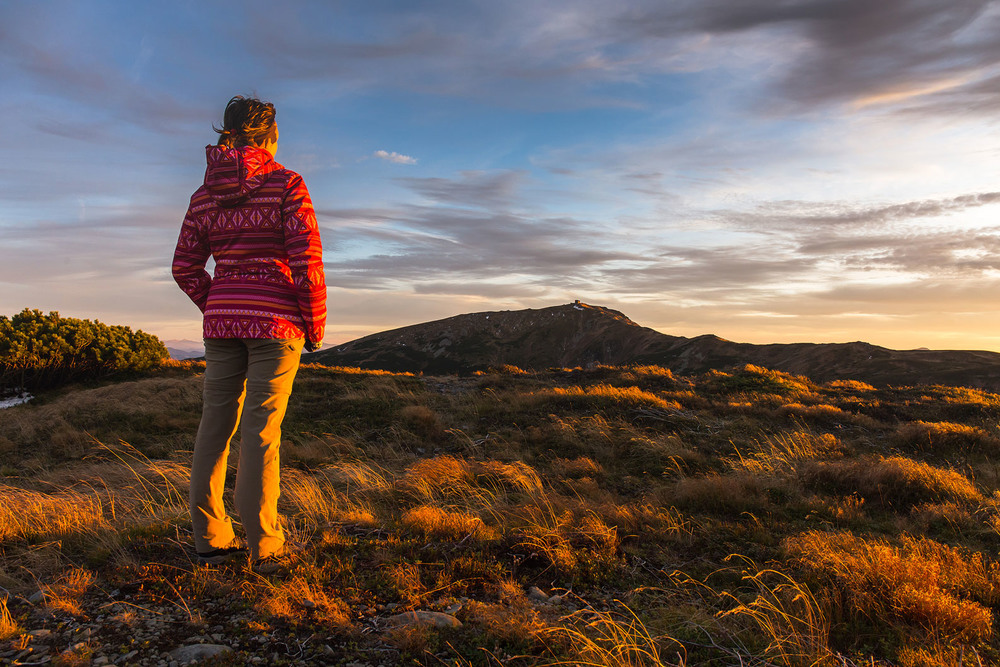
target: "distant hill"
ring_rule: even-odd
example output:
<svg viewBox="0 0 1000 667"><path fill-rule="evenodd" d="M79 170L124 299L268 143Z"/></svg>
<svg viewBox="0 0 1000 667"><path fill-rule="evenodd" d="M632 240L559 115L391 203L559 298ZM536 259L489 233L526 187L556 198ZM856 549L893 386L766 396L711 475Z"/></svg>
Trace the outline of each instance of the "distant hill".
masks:
<svg viewBox="0 0 1000 667"><path fill-rule="evenodd" d="M181 360L200 357L204 356L204 344L198 341L184 340L165 340L164 343L171 358L175 360Z"/></svg>
<svg viewBox="0 0 1000 667"><path fill-rule="evenodd" d="M508 364L527 369L543 369L551 367L584 367L596 365L652 364L664 366L680 374L693 374L751 364L808 376L817 381L851 378L879 386L894 384L945 384L1000 389L1000 353L981 351L892 350L862 342L824 344L806 343L759 345L733 342L711 335L688 338L669 335L638 325L619 311L580 302L547 308L465 314L377 333L303 357L305 362L432 374L462 374Z"/></svg>

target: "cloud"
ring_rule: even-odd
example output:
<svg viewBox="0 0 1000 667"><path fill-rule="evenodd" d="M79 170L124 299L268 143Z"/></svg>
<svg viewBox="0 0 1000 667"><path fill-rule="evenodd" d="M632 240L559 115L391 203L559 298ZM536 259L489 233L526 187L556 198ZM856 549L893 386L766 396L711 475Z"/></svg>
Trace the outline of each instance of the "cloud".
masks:
<svg viewBox="0 0 1000 667"><path fill-rule="evenodd" d="M398 164L412 165L417 164L417 159L413 157L397 153L398 152L388 152L384 150L378 150L373 153L373 157Z"/></svg>
<svg viewBox="0 0 1000 667"><path fill-rule="evenodd" d="M790 0L747 2L743 0L708 0L694 4L650 2L630 2L614 20L622 40L632 36L643 40L658 39L668 43L687 33L700 32L714 39L723 40L743 54L767 53L769 64L767 75L771 90L803 111L831 104L886 105L930 112L964 113L971 107L983 111L984 92L996 90L996 68L1000 60L1000 42L994 38L1000 25L1000 5L994 0L963 0L946 4L932 0L887 0L879 3L862 0ZM757 98L757 102L773 108L776 102L765 95Z"/></svg>
<svg viewBox="0 0 1000 667"><path fill-rule="evenodd" d="M840 202L773 201L759 205L750 211L725 211L717 213L718 218L742 228L768 232L813 234L820 230L835 228L842 229L882 228L895 223L948 216L969 210L1000 203L1000 191L966 194L947 198L922 200L885 205L869 206Z"/></svg>
<svg viewBox="0 0 1000 667"><path fill-rule="evenodd" d="M479 171L465 171L456 179L439 177L421 178L400 178L396 181L435 203L479 207L497 207L504 208L512 204L527 175L524 171L505 170L493 172Z"/></svg>

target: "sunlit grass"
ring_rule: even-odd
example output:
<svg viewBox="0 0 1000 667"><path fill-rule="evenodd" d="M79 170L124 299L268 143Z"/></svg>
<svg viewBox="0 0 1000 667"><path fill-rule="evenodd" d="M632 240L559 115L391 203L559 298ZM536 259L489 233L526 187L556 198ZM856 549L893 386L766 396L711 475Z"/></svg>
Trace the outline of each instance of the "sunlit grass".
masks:
<svg viewBox="0 0 1000 667"><path fill-rule="evenodd" d="M813 531L786 539L785 548L801 566L826 579L842 594L849 613L863 617L876 624L908 624L914 633L925 630L942 639L978 642L992 636L992 614L989 608L1000 601L1000 566L987 560L980 554L942 544L931 540L903 535L897 547L879 539L864 539L850 533L825 533Z"/></svg>
<svg viewBox="0 0 1000 667"><path fill-rule="evenodd" d="M188 469L199 400L197 364L167 367L162 376L44 399L0 425L0 513L0 587L13 594L0 610L0 642L17 645L35 608L57 623L88 624L106 633L109 622L147 636L153 608L189 637L216 625L240 647L233 660L331 661L322 644L359 664L660 665L716 664L777 665L871 664L934 665L1000 661L991 613L1000 606L996 551L1000 522L1000 471L991 458L1000 402L994 393L940 387L879 389L849 380L824 383L751 365L688 379L656 366L552 370L495 369L476 378L431 378L307 365L302 368L284 429L281 510L287 535L306 544L304 555L274 574L255 574L242 562L207 569L195 566L187 512ZM444 612L461 620L462 628L387 628L388 617L411 609ZM136 661L159 662L161 653L139 646ZM140 445L103 445L141 432ZM30 607L22 599L40 592L44 601Z"/></svg>

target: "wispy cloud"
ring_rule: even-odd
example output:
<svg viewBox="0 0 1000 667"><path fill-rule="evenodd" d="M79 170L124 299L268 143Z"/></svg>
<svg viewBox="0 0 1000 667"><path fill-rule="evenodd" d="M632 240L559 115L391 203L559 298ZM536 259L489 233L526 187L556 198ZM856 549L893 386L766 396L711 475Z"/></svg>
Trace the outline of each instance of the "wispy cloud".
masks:
<svg viewBox="0 0 1000 667"><path fill-rule="evenodd" d="M417 159L413 157L395 152L390 152L383 150L378 150L373 153L373 157L390 162L398 164L411 165L417 164Z"/></svg>

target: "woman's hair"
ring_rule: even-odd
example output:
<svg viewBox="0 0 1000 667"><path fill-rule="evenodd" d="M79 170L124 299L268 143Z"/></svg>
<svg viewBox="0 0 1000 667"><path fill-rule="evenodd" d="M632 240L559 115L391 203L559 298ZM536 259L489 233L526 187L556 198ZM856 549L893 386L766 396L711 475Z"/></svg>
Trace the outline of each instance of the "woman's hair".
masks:
<svg viewBox="0 0 1000 667"><path fill-rule="evenodd" d="M228 102L224 114L224 120L222 129L216 128L213 124L213 129L220 135L219 144L227 147L234 148L250 145L262 145L275 130L276 125L274 105L268 102L264 102L256 98L237 95Z"/></svg>

